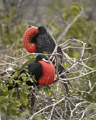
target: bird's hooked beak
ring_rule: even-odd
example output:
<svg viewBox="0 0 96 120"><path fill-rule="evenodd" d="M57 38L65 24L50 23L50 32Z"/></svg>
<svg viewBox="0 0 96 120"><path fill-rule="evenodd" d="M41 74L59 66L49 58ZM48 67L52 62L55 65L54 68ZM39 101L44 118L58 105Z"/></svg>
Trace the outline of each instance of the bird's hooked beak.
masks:
<svg viewBox="0 0 96 120"><path fill-rule="evenodd" d="M49 61L43 58L42 57L42 61L46 62L47 63L51 63Z"/></svg>
<svg viewBox="0 0 96 120"><path fill-rule="evenodd" d="M30 27L38 29L39 28L31 25L27 26L30 28Z"/></svg>

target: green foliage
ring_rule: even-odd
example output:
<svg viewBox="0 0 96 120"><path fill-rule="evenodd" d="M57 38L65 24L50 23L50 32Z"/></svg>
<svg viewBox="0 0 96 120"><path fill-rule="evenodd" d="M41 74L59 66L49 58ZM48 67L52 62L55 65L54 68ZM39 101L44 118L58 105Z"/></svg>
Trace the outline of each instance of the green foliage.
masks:
<svg viewBox="0 0 96 120"><path fill-rule="evenodd" d="M19 115L18 108L18 106L19 108L21 104L19 100L18 100L14 97L13 96L13 91L15 90L9 91L8 92L7 86L3 85L5 86L1 85L0 86L0 105L2 109L3 112L6 112L6 110L8 114L13 115Z"/></svg>
<svg viewBox="0 0 96 120"><path fill-rule="evenodd" d="M1 94L0 98L3 94L5 97L8 93L8 91L7 86L3 85L5 86L0 85L0 96Z"/></svg>
<svg viewBox="0 0 96 120"><path fill-rule="evenodd" d="M0 87L0 107L2 108L2 112L8 113L6 114L9 116L14 116L21 115L22 113L21 111L20 113L20 108L27 109L28 105L28 87L26 83L27 80L33 81L29 74L28 75L28 71L26 67L26 66L23 68L21 69L26 71L25 72L25 73L20 74L19 68L20 67L16 68L16 70L6 82L5 84L2 83L3 81L1 83L1 80L0 79L1 84ZM10 86L10 85L14 87L12 90L8 90L8 86ZM19 84L19 87L15 88L16 83L17 84ZM6 84L7 82L7 86Z"/></svg>
<svg viewBox="0 0 96 120"><path fill-rule="evenodd" d="M16 8L12 7L14 8L11 8L8 12L7 10L8 14L6 17L4 9L1 9L0 12L0 24L1 22L0 29L0 40L1 38L0 44L5 45L11 44L22 38L23 32L24 34L25 26L26 26L25 21L20 19L21 18L16 17L18 16Z"/></svg>
<svg viewBox="0 0 96 120"><path fill-rule="evenodd" d="M0 106L2 107L2 111L7 112L8 115L11 116L21 115L23 110L27 109L31 105L31 101L33 98L30 101L28 98L28 93L30 92L29 88L26 84L26 81L36 82L37 81L28 74L28 69L24 66L22 69L26 72L19 75L20 71L19 71L21 63L19 63L19 65L17 61L18 66L14 67L15 71L10 78L6 78L6 79L2 78L0 81ZM1 39L0 44L5 46L6 45L12 45L12 43L15 43L14 47L13 45L14 50L7 51L11 54L16 57L20 56L25 55L25 50L24 53L21 51L16 52L15 50L19 48L22 48L22 44L20 40L21 40L25 30L25 26L26 24L23 20L19 19L18 20L16 14L16 10L17 9L13 8L9 10L9 16L5 16L4 13L3 15L4 11L2 8L0 15L0 22L2 23L0 26L0 37ZM57 37L64 31L68 24L70 24L83 8L79 4L75 3L71 5L64 8L64 3L60 1L56 0L55 0L55 4L51 4L50 9L48 12L49 16L50 14L50 19L46 22L52 27L52 31L54 35L55 38L59 38ZM96 40L95 42L96 36L95 32L96 26L96 25L94 21L88 21L88 17L85 15L83 15L75 22L64 37L64 40L69 39L74 37L75 38L83 41L87 43L87 47L91 47L93 49L86 51L86 56L88 56L95 53L96 49ZM36 108L34 108L34 111L37 111L41 109L47 105L56 102L61 98L65 96L64 91L64 85L63 87L59 86L57 90L57 86L51 85L50 87L48 86L39 86L38 91L39 92L37 102ZM78 92L73 91L72 87L71 89L70 87L70 94L76 94L76 95L81 97L87 101L95 103L96 99L96 94L95 96L96 87L94 87L90 93L87 92L91 89L90 88L88 84L88 80L90 80L92 86L94 85L95 81L95 74L91 74L86 77L80 78L76 83L83 87L81 92L79 86L78 87ZM67 52L70 57L74 57L77 59L81 58L80 57L80 52L73 50L71 48L63 51ZM19 89L17 88L12 88L14 89L8 91L8 85L6 85L6 82L9 82L10 85L14 84L13 86L17 85L15 84L20 84ZM34 61L34 54L22 59L27 61L27 63ZM75 73L73 72L67 77L71 78L79 75L79 73ZM91 60L90 65L94 67L96 64L95 59ZM69 66L69 64L64 62L63 67L65 68ZM61 103L60 105L60 109L62 110L61 108L62 106L64 111L63 101L62 105ZM59 23L57 16L58 15L61 20ZM77 88L76 84L72 83L75 89L76 86ZM59 42L64 42L62 37L62 40ZM78 66L79 70L82 67ZM45 112L47 113L51 110L49 108L49 111ZM41 115L41 119L43 117L42 113ZM54 17L56 19L51 19ZM17 44L18 40L20 42ZM13 80L16 79L14 83ZM75 46L72 43L73 47ZM64 26L62 25L64 22ZM74 102L78 102L78 100ZM40 117L36 118L39 119ZM75 56L74 54L75 51ZM19 79L21 78L22 80ZM70 95L69 98L70 100ZM40 103L45 103L43 104ZM30 104L29 106L27 105Z"/></svg>
<svg viewBox="0 0 96 120"><path fill-rule="evenodd" d="M86 91L86 93L83 93L83 95L84 99L85 99L91 102L95 102L96 101L96 97L95 93L96 89L96 85L95 87L94 85L96 80L95 77L95 75L96 73L92 73L94 74L90 74L90 75L86 77L86 81L88 78L90 80L90 84L93 88L93 85L94 87L89 94L88 91L90 90L89 85L86 85L89 87L84 88L84 91ZM88 83L87 84L89 84L89 80Z"/></svg>
<svg viewBox="0 0 96 120"><path fill-rule="evenodd" d="M88 47L90 47L93 49L88 51L90 54L95 53L96 49L95 51L96 47L95 45L96 41L95 40L96 36L95 31L96 27L96 23L93 21L88 21L88 17L85 15L84 15L80 17L79 18L72 26L68 31L66 35L63 37L66 39L75 38L86 42ZM59 37L57 36L60 35L61 32L64 31L64 30L68 24L70 24L74 19L80 12L81 11L83 10L84 12L84 8L77 3L73 3L73 4L64 8L57 6L57 10L58 9L61 11L58 16L58 17L60 17L55 20L51 19L48 20L48 25L49 23L52 27L53 31L55 37ZM52 15L53 16L51 17L56 16L57 13L53 12ZM57 20L58 19L61 18L61 20L59 23ZM53 8L50 7L50 11L53 11ZM51 16L51 13L49 11L48 12ZM61 24L65 23L64 26ZM53 3L52 5L54 5ZM73 52L72 54L74 54ZM63 43L63 40L62 41Z"/></svg>
<svg viewBox="0 0 96 120"><path fill-rule="evenodd" d="M28 96L27 98L28 89L27 91L28 87L26 84L27 83L22 83L24 84L21 84L20 88L21 86L21 90L19 94L20 98L20 100L23 106L27 107L28 103Z"/></svg>
<svg viewBox="0 0 96 120"><path fill-rule="evenodd" d="M62 18L66 20L68 22L69 22L74 18L76 17L74 16L77 16L81 10L85 9L77 3L73 3L73 5L67 7L62 9Z"/></svg>
<svg viewBox="0 0 96 120"><path fill-rule="evenodd" d="M9 81L8 79L9 84L13 84L13 79L17 78L17 77L19 73L19 71L17 71L14 73L13 74L9 79Z"/></svg>
<svg viewBox="0 0 96 120"><path fill-rule="evenodd" d="M89 56L95 54L96 48L96 33L95 35L96 24L95 22L91 20L91 21L88 20L88 16L85 14L84 14L77 19L77 20L70 28L67 32L65 36L64 37L63 39L63 35L60 42L63 43L65 40L73 38L80 40L80 41L84 41L86 43L86 47L91 48L86 50L85 51L85 55L83 57ZM61 35L61 34L66 28L78 15L82 10L86 12L82 6L76 2L74 3L73 4L66 7L62 7L62 5L60 8L57 4L56 9L60 9L58 14L58 10L56 10L54 13L54 8L55 6L53 2L52 6L54 6L54 7L50 7L50 10L48 11L51 16L52 17L56 17L55 21L53 18L48 19L48 25L49 23L52 29L53 33L53 34L55 38L59 38L57 37ZM80 51L81 50L74 49L72 48L68 48L70 49L65 49L64 52L66 52L70 57L74 58L79 59L81 54ZM94 58L90 60L89 60L87 64L88 66L95 67L96 65L96 61L95 63L96 59ZM79 43L78 46L74 41L74 45L70 40L70 43L68 45L73 47L77 46L80 47ZM58 19L62 20L58 22ZM55 16L59 15L58 16L58 17ZM66 64L68 63L63 63ZM64 66L66 67L65 64Z"/></svg>
<svg viewBox="0 0 96 120"><path fill-rule="evenodd" d="M29 63L34 61L36 56L34 55L28 55L26 58L27 62Z"/></svg>
<svg viewBox="0 0 96 120"><path fill-rule="evenodd" d="M51 17L50 18L48 21L48 24L51 26L54 37L57 39L66 28L67 27L71 24L74 19L79 15L82 10L85 12L85 14L84 14L78 18L76 22L70 27L65 35L66 36L62 36L60 42L62 43L66 41L68 39L74 38L85 42L87 47L92 48L90 49L85 50L85 53L83 57L87 58L89 56L95 54L96 48L96 36L95 32L96 28L96 23L93 21L88 19L88 17L86 14L86 10L79 4L76 2L71 5L70 5L66 7L62 7L63 3L62 4L61 6L57 5L57 4L56 0L54 0L53 4L50 6L50 10L48 12ZM96 88L94 85L96 81L96 73L91 73L93 74L90 74L85 77L77 78L76 80L71 81L72 86L77 89L78 92L76 92L71 88L69 90L72 95L75 92L75 94L77 94L78 96L82 96L82 97L85 101L89 101L91 103L95 103L96 101L96 97L95 92L96 94ZM73 47L73 48L69 48L64 50L64 52L68 54L71 58L75 58L77 62L78 61L80 57L80 51L74 48L77 47L77 46L79 47L82 45L74 43L70 41L65 47L69 46L68 45ZM75 77L80 75L80 73L76 73L76 70L79 70L83 68L81 66L77 66L75 71L67 76L70 78ZM96 58L91 59L90 61L90 58L86 64L92 67L95 69L96 63ZM65 62L63 65L64 68L69 67L70 69L70 65L69 64ZM88 92L90 91L90 86L89 84L91 84L91 88L94 87L91 91L92 92ZM56 19L51 19L54 17ZM74 82L72 81L76 81ZM90 83L89 82L90 80Z"/></svg>

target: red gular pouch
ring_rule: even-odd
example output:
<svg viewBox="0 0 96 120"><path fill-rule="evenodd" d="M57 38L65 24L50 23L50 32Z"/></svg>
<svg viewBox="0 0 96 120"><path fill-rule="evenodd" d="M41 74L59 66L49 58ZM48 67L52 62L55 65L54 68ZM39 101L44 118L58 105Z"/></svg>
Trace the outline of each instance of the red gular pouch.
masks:
<svg viewBox="0 0 96 120"><path fill-rule="evenodd" d="M38 81L39 85L49 85L53 83L54 81L55 73L55 69L53 64L52 63L52 62L39 61L40 65L41 64L43 72L43 74L39 79Z"/></svg>
<svg viewBox="0 0 96 120"><path fill-rule="evenodd" d="M32 42L32 40L37 33L38 35L38 29L35 27L31 27L27 29L24 34L23 39L23 43L26 50L30 53L36 53L36 47L35 42Z"/></svg>

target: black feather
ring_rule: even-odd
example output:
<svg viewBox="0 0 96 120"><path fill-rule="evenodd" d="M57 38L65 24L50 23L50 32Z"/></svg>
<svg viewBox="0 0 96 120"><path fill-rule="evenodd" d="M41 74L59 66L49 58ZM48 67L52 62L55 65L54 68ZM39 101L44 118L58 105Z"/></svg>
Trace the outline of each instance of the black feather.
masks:
<svg viewBox="0 0 96 120"><path fill-rule="evenodd" d="M32 76L34 76L36 81L37 81L36 84L38 84L38 79L42 76L43 72L42 71L42 67L40 63L30 63L28 66L28 73ZM29 83L27 80L27 85L32 85L31 84L31 81L30 84Z"/></svg>

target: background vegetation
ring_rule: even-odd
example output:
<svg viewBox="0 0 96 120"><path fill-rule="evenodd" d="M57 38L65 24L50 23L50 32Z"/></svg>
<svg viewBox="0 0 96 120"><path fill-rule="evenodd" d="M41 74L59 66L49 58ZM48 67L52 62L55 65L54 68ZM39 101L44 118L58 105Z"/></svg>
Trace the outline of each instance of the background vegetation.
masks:
<svg viewBox="0 0 96 120"><path fill-rule="evenodd" d="M26 11L31 15L32 13L32 20L30 20L30 17L26 18L23 11L25 7L29 5L31 1L22 0L18 0L14 2L12 1L2 0L0 6L0 105L2 120L25 120L29 119L38 120L95 120L96 118L96 102L95 104L96 98L96 62L95 64L96 58L96 53L95 55L96 47L96 21L95 17L93 13L94 13L95 0L91 2L89 1L85 2L80 0L77 2L70 0L67 2L63 0L55 0L51 2L46 3L47 7L45 15L42 15L42 8L41 11L41 15L39 12L39 7L32 8L33 12L32 11L28 12L26 8ZM31 78L26 76L26 74L21 74L23 81L19 88L15 88L9 91L8 92L8 87L7 82L10 82L12 85L12 81L15 77L19 77L18 70L22 68L22 69L26 69L26 63L33 61L36 55L30 54L24 49L22 41L23 35L25 31L30 23L36 26L42 25L46 26L51 35L53 35L57 42L61 46L63 53L63 66L68 70L70 74L63 80L59 75L59 80L50 86L28 87L25 82L29 79L33 81ZM65 79L68 82L69 91L69 95L67 95L63 84ZM13 70L17 71L10 77ZM34 2L33 0L33 5L37 4L37 0ZM17 83L21 83L18 79ZM37 5L40 6L40 1ZM12 71L9 70L12 68Z"/></svg>

